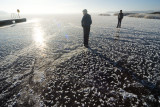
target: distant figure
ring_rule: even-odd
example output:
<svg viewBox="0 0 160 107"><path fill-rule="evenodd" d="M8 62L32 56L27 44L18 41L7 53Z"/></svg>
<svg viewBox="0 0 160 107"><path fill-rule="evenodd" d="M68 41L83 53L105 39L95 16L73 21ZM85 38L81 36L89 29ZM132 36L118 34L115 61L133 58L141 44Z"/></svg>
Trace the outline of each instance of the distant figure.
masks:
<svg viewBox="0 0 160 107"><path fill-rule="evenodd" d="M84 45L87 49L88 48L88 44L90 31L90 27L92 23L92 21L91 17L88 13L86 9L83 10L83 15L84 15L81 22L83 28L84 36Z"/></svg>
<svg viewBox="0 0 160 107"><path fill-rule="evenodd" d="M20 19L20 14L19 16L20 11L21 10L17 9L18 16Z"/></svg>
<svg viewBox="0 0 160 107"><path fill-rule="evenodd" d="M123 18L123 14L121 9L120 12L118 15L118 23L117 28L121 28L121 23Z"/></svg>

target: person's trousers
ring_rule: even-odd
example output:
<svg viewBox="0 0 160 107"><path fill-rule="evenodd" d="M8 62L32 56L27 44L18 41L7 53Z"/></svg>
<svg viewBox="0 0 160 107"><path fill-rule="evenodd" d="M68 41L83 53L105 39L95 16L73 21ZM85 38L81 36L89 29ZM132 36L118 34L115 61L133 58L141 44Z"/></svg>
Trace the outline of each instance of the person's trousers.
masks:
<svg viewBox="0 0 160 107"><path fill-rule="evenodd" d="M89 37L90 31L90 26L86 26L88 27L83 27L84 37L84 45L87 46L88 46Z"/></svg>
<svg viewBox="0 0 160 107"><path fill-rule="evenodd" d="M121 26L122 19L118 19L117 29L118 28L122 27Z"/></svg>

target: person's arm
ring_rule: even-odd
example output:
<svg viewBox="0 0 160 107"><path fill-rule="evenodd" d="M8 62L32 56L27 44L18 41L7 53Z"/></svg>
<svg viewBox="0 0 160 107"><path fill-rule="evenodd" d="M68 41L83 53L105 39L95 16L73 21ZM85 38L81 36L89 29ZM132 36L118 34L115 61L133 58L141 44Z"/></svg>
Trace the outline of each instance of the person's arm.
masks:
<svg viewBox="0 0 160 107"><path fill-rule="evenodd" d="M120 14L118 14L118 20L120 18Z"/></svg>
<svg viewBox="0 0 160 107"><path fill-rule="evenodd" d="M81 24L83 28L84 17L84 15L81 21Z"/></svg>
<svg viewBox="0 0 160 107"><path fill-rule="evenodd" d="M90 24L92 24L92 19L90 15Z"/></svg>
<svg viewBox="0 0 160 107"><path fill-rule="evenodd" d="M89 14L87 21L88 19L88 25L90 26L92 24L92 20L90 15Z"/></svg>

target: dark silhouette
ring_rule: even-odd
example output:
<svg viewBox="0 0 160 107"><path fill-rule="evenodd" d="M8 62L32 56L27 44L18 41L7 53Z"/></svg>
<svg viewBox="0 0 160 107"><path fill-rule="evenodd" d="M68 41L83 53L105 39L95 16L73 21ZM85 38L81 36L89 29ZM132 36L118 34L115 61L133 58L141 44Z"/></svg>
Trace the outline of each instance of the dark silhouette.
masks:
<svg viewBox="0 0 160 107"><path fill-rule="evenodd" d="M118 23L117 28L121 28L121 23L124 15L123 14L121 9L120 12L118 15Z"/></svg>
<svg viewBox="0 0 160 107"><path fill-rule="evenodd" d="M92 23L92 21L91 17L88 13L86 9L83 10L83 15L84 15L81 22L83 28L84 36L84 45L87 49L88 47L89 35L90 31L90 27Z"/></svg>

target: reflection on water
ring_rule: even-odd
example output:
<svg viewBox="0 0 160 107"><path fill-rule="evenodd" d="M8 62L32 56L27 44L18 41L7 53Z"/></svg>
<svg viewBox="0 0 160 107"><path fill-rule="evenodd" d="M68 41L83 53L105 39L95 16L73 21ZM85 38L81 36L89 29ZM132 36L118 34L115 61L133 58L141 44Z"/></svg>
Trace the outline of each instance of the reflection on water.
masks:
<svg viewBox="0 0 160 107"><path fill-rule="evenodd" d="M117 28L115 33L114 40L116 43L119 39L120 35L120 28Z"/></svg>
<svg viewBox="0 0 160 107"><path fill-rule="evenodd" d="M120 35L120 28L117 28L116 33L116 35L114 36L119 37Z"/></svg>
<svg viewBox="0 0 160 107"><path fill-rule="evenodd" d="M44 40L43 33L41 29L42 28L34 28L34 35L33 35L35 43L38 45L43 45L44 44Z"/></svg>
<svg viewBox="0 0 160 107"><path fill-rule="evenodd" d="M115 36L114 39L115 42L118 42L119 40L119 36Z"/></svg>
<svg viewBox="0 0 160 107"><path fill-rule="evenodd" d="M33 29L33 39L36 46L36 49L37 47L40 51L40 54L43 55L44 55L44 50L46 49L44 49L46 46L44 37L44 33L40 25L36 25Z"/></svg>

